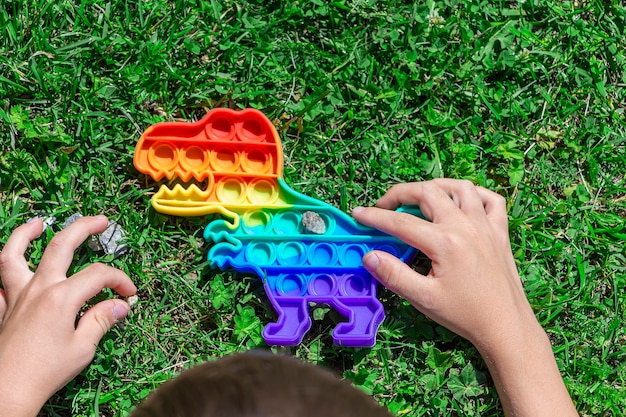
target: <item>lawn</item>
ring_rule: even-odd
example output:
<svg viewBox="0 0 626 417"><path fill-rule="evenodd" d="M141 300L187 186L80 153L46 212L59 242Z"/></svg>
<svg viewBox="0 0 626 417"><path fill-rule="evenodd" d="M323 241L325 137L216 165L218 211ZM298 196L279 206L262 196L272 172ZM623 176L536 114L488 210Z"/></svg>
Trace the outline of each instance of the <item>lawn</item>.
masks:
<svg viewBox="0 0 626 417"><path fill-rule="evenodd" d="M124 416L153 389L193 363L265 345L259 332L275 317L255 276L213 270L208 265L202 231L209 219L170 217L154 212L149 202L158 185L134 169L132 159L135 144L146 127L161 121L196 121L213 107L258 108L274 122L284 146L286 182L295 189L348 211L358 205L370 205L394 183L442 177L466 178L499 192L507 198L514 254L532 307L550 336L560 369L581 416L622 416L626 407L626 249L626 131L625 8L619 1L432 1L423 3L365 0L279 2L128 0L4 0L0 6L0 246L15 227L35 215L55 216L58 222L31 246L30 261L36 265L47 242L71 213L105 214L125 228L130 252L116 259L93 252L85 246L77 253L74 272L97 260L124 269L139 287L139 300L128 319L105 336L90 367L55 395L41 411L46 416ZM466 341L427 319L389 291L380 291L388 315L371 350L334 347L330 332L341 317L321 305L314 310L315 324L300 346L288 349L272 348L333 369L400 416L489 416L502 414L495 388L477 351Z"/></svg>

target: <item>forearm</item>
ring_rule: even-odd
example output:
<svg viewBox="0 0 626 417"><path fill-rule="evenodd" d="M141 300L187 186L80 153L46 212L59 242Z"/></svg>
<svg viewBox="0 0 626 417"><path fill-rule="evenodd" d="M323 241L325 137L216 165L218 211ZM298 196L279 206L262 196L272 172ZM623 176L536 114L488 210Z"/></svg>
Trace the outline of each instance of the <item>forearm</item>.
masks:
<svg viewBox="0 0 626 417"><path fill-rule="evenodd" d="M366 254L362 262L380 283L409 301L420 311L440 324L471 341L477 347L487 364L498 389L507 417L578 416L560 374L547 336L537 321L529 304L511 252L508 230L507 204L503 197L469 182L446 179L437 179L429 182L396 185L376 203L379 208L362 208L353 210L353 216L361 223L388 233L423 252L431 261L431 269L427 275L418 273L395 257L383 251ZM417 205L429 221L404 213L391 211L403 205Z"/></svg>
<svg viewBox="0 0 626 417"><path fill-rule="evenodd" d="M481 346L479 342L476 345L486 362L495 383L507 416L523 417L527 416L537 417L578 416L558 369L548 337L539 324L535 322L527 324L525 328L518 332L510 332L507 337L495 346Z"/></svg>

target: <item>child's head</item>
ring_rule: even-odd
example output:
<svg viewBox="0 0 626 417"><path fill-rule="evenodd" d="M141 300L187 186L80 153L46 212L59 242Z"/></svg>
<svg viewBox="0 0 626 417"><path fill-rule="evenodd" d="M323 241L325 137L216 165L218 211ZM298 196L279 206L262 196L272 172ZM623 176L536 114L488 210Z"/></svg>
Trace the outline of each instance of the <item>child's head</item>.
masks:
<svg viewBox="0 0 626 417"><path fill-rule="evenodd" d="M131 417L316 417L390 417L389 413L370 397L347 382L339 379L330 372L319 367L303 363L291 357L279 356L266 352L253 351L248 353L232 355L191 368L173 380L165 383L132 413Z"/></svg>

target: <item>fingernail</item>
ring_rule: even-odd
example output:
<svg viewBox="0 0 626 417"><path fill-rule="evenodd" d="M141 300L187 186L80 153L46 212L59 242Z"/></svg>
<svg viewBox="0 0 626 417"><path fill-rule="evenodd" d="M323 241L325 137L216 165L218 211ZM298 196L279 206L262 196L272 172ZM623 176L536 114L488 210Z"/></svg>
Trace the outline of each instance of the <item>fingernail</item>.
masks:
<svg viewBox="0 0 626 417"><path fill-rule="evenodd" d="M108 218L104 215L100 214L95 216L94 215L95 219L100 220L106 219L105 220Z"/></svg>
<svg viewBox="0 0 626 417"><path fill-rule="evenodd" d="M365 255L363 259L363 264L366 269L370 272L375 272L380 262L380 261L379 257L375 254L370 252Z"/></svg>
<svg viewBox="0 0 626 417"><path fill-rule="evenodd" d="M115 321L118 322L125 318L128 313L129 309L127 304L124 302L116 302L112 310Z"/></svg>
<svg viewBox="0 0 626 417"><path fill-rule="evenodd" d="M28 219L26 223L29 224L34 222L40 219L42 219L38 216L34 217L33 217L29 219Z"/></svg>
<svg viewBox="0 0 626 417"><path fill-rule="evenodd" d="M352 211L352 214L357 214L361 212L365 209L365 207L357 206L359 207L355 207Z"/></svg>

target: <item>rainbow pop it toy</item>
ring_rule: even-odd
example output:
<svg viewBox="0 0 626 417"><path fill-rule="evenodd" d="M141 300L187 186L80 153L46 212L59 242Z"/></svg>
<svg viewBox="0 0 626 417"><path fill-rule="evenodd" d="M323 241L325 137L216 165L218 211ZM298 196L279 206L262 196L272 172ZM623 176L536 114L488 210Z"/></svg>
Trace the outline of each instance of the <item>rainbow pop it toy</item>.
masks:
<svg viewBox="0 0 626 417"><path fill-rule="evenodd" d="M294 191L282 180L283 154L278 132L264 114L254 109L238 111L219 108L211 110L201 121L193 123L165 122L150 126L139 139L134 156L135 167L155 180L179 178L183 181L197 180L202 186L176 184L172 189L163 184L151 200L158 212L181 216L197 216L220 212L226 219L211 220L204 232L204 238L215 243L209 251L208 258L213 266L254 273L263 280L266 292L278 315L277 322L264 326L263 337L269 345L298 345L311 326L309 303L326 303L348 319L334 327L333 338L336 344L354 347L370 347L374 345L377 330L384 317L383 307L376 297L376 281L362 266L362 256L373 249L387 251L407 262L415 255L416 250L396 238L374 229L357 224L350 216L333 206ZM402 207L403 210L419 215L417 207Z"/></svg>

